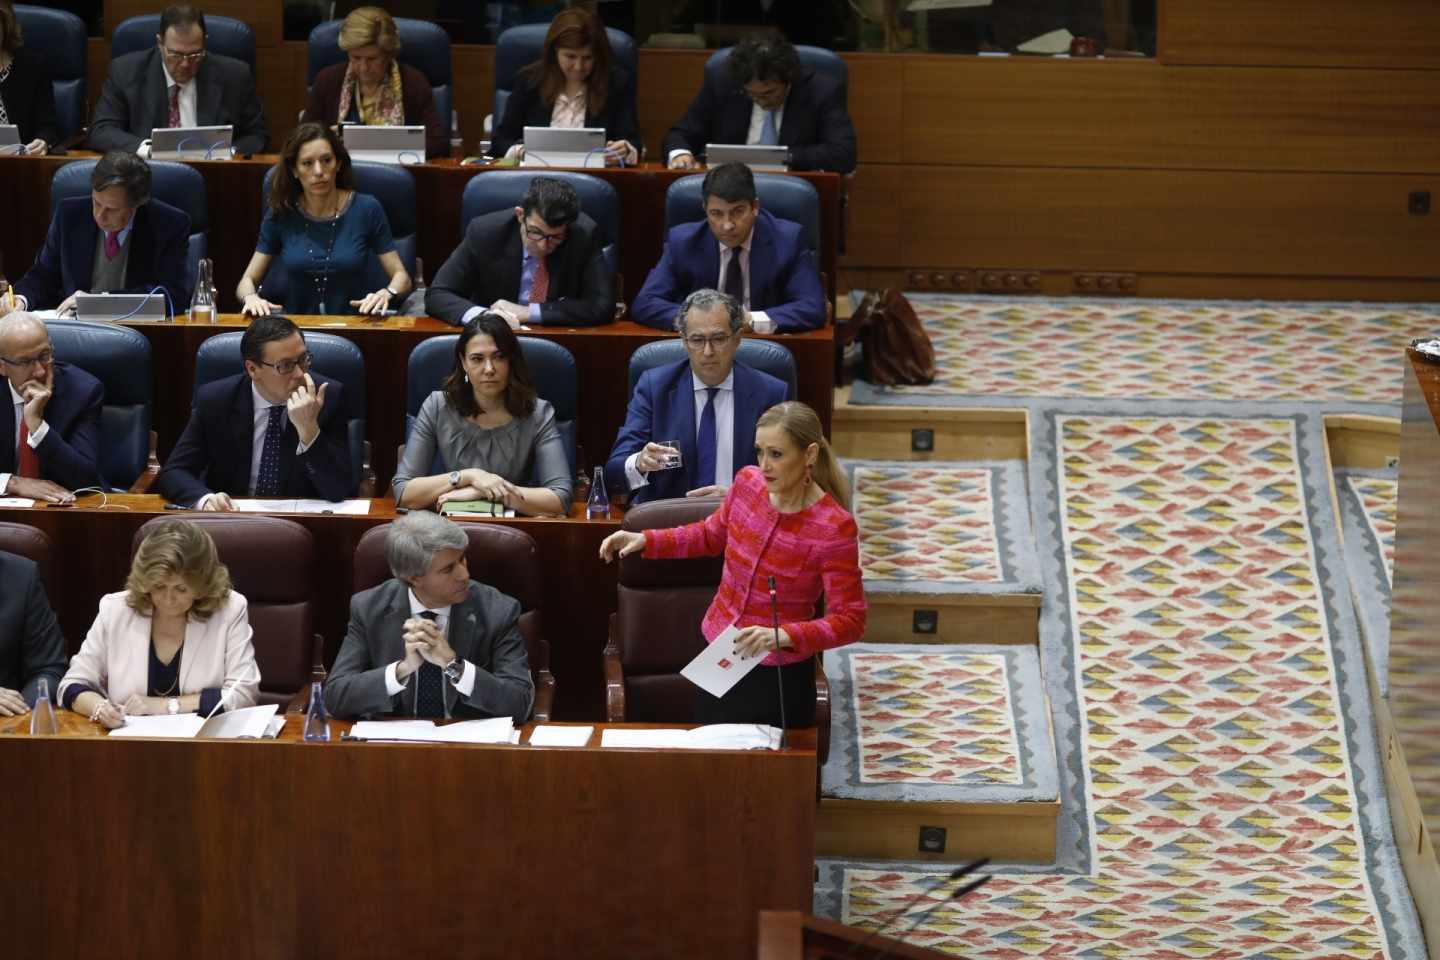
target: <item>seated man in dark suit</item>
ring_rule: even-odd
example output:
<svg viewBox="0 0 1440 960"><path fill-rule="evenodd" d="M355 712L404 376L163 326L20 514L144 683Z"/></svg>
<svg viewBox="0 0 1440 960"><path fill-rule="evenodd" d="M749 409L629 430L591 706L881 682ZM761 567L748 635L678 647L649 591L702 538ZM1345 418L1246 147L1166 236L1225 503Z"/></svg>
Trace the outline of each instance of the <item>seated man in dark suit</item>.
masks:
<svg viewBox="0 0 1440 960"><path fill-rule="evenodd" d="M633 502L688 496L722 495L740 468L755 464L755 424L764 410L787 399L784 381L735 361L744 315L738 302L714 290L702 289L687 297L676 322L690 358L648 370L639 378L627 410L627 416L606 463L606 490L631 492ZM677 444L681 462L679 468L667 468L668 442Z"/></svg>
<svg viewBox="0 0 1440 960"><path fill-rule="evenodd" d="M68 503L74 499L71 491L99 484L98 451L104 390L101 382L83 370L55 360L53 345L44 324L26 312L14 312L0 319L0 368L6 376L7 413L0 416L0 495Z"/></svg>
<svg viewBox="0 0 1440 960"><path fill-rule="evenodd" d="M747 324L757 332L789 332L823 327L826 321L826 299L811 251L804 244L800 226L761 209L752 172L744 164L732 163L710 169L703 182L702 199L707 220L678 225L670 230L661 259L648 276L630 311L634 320L664 330L672 329L682 300L694 290L709 287L718 288L744 305Z"/></svg>
<svg viewBox="0 0 1440 960"><path fill-rule="evenodd" d="M186 260L190 230L189 214L151 197L151 172L147 163L131 154L113 151L96 162L91 174L91 198L67 198L58 204L44 244L29 271L15 284L16 304L19 309L73 311L76 291L92 293L147 293L157 287L164 288L174 312L183 312L188 306L191 291L187 281Z"/></svg>
<svg viewBox="0 0 1440 960"><path fill-rule="evenodd" d="M801 66L796 50L781 36L745 39L731 50L724 72L707 71L701 90L682 117L667 134L662 145L670 168L690 169L708 144L767 144L788 146L792 170L817 170L851 173L856 167L856 138L842 85L834 79Z"/></svg>
<svg viewBox="0 0 1440 960"><path fill-rule="evenodd" d="M520 605L515 599L470 579L466 561L467 535L456 523L430 512L413 511L390 524L386 555L394 578L352 597L348 629L325 689L326 707L340 719L393 714L435 718L511 717L517 724L527 720L535 697L524 640L519 629Z"/></svg>
<svg viewBox="0 0 1440 960"><path fill-rule="evenodd" d="M66 669L64 641L35 561L0 550L0 582L5 586L0 592L0 717L24 714L34 705L41 679L47 680L51 699L55 698L57 686Z"/></svg>
<svg viewBox="0 0 1440 960"><path fill-rule="evenodd" d="M602 254L603 240L595 221L581 211L579 198L571 185L555 178L537 176L531 181L520 206L478 216L471 221L460 244L436 274L424 300L428 315L462 326L485 309L502 314L514 329L523 323L554 325L594 325L613 321L615 308L613 275Z"/></svg>
<svg viewBox="0 0 1440 960"><path fill-rule="evenodd" d="M263 153L269 140L262 108L249 67L241 60L207 52L204 13L191 5L173 5L162 11L155 49L126 54L114 59L94 111L88 142L90 149L101 151L118 150L148 154L150 134L154 128L233 126L232 145L236 154Z"/></svg>
<svg viewBox="0 0 1440 960"><path fill-rule="evenodd" d="M270 315L256 317L242 336L240 346L245 372L208 383L197 389L191 417L157 478L159 489L170 500L202 510L235 510L231 497L344 499L354 492L340 382L309 372L311 360L302 332L287 318Z"/></svg>

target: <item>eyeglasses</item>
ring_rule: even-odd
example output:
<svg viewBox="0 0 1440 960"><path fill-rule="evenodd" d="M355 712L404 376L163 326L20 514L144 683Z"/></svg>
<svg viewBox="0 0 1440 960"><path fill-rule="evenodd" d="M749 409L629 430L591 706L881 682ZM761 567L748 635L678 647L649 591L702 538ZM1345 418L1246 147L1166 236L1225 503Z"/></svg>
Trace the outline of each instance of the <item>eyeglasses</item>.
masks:
<svg viewBox="0 0 1440 960"><path fill-rule="evenodd" d="M297 359L286 359L273 363L262 360L256 361L262 365L271 367L279 374L283 376L291 374L297 367L305 371L309 370L313 362L313 354L307 352Z"/></svg>
<svg viewBox="0 0 1440 960"><path fill-rule="evenodd" d="M208 51L203 49L189 53L177 52L162 46L162 50L167 58L180 63L197 63L203 60L208 55Z"/></svg>
<svg viewBox="0 0 1440 960"><path fill-rule="evenodd" d="M564 229L554 234L546 233L527 223L525 227L526 236L533 243L559 244L565 241L568 231Z"/></svg>
<svg viewBox="0 0 1440 960"><path fill-rule="evenodd" d="M688 335L683 338L688 347L698 352L703 351L707 346L718 351L734 338L734 333L729 334L705 336L701 335Z"/></svg>
<svg viewBox="0 0 1440 960"><path fill-rule="evenodd" d="M787 88L785 84L774 84L774 85L754 90L750 85L743 86L741 91L753 102L759 103L772 100L786 92Z"/></svg>
<svg viewBox="0 0 1440 960"><path fill-rule="evenodd" d="M0 361L10 366L21 367L29 367L37 364L48 365L54 361L54 349L47 349L32 357L15 359L0 356Z"/></svg>

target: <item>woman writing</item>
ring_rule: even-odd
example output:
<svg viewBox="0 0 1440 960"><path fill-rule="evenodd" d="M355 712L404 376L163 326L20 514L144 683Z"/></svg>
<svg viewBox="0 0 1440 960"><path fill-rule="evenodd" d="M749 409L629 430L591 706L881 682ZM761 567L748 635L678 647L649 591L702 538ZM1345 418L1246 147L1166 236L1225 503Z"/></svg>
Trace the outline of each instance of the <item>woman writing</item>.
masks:
<svg viewBox="0 0 1440 960"><path fill-rule="evenodd" d="M641 142L636 116L634 80L629 71L614 62L606 31L596 15L578 6L558 13L548 30L540 59L521 70L494 135L491 149L494 156L524 157L524 126L576 128L604 127L607 141L605 161L607 165L633 165L638 162L638 146Z"/></svg>
<svg viewBox="0 0 1440 960"><path fill-rule="evenodd" d="M60 704L110 729L124 724L124 714L212 713L225 695L225 709L254 706L260 678L253 651L246 598L231 588L228 570L220 562L212 539L198 524L177 520L158 525L136 552L124 591L102 596L97 617L56 692Z"/></svg>
<svg viewBox="0 0 1440 960"><path fill-rule="evenodd" d="M425 399L407 442L393 482L396 505L411 509L426 508L449 502L482 499L502 503L519 513L559 515L568 512L573 488L569 461L552 405L537 395L517 338L502 315L485 311L468 323L457 339L454 366L440 388ZM444 471L430 476L438 454ZM540 486L522 486L533 475Z"/></svg>
<svg viewBox="0 0 1440 960"><path fill-rule="evenodd" d="M779 724L775 671L779 669L787 720L790 726L808 726L814 723L815 694L813 654L856 641L864 633L867 611L859 571L857 526L843 505L848 487L812 409L801 402L784 402L771 407L758 419L755 434L758 465L740 470L719 509L703 521L676 528L614 533L601 542L600 555L604 561L637 553L656 559L724 554L721 584L702 621L701 631L708 643L732 624L740 630L734 645L741 656L764 656L761 664L719 699L697 688L697 718L701 723L744 722ZM774 579L779 622L778 647L772 623L770 580ZM816 602L824 594L826 614L815 618Z"/></svg>
<svg viewBox="0 0 1440 960"><path fill-rule="evenodd" d="M24 154L43 155L59 138L52 82L42 53L23 46L23 33L17 19L11 0L0 0L0 125L16 125Z"/></svg>
<svg viewBox="0 0 1440 960"><path fill-rule="evenodd" d="M235 290L245 315L261 315L279 311L289 314L379 314L400 303L412 283L399 257L382 207L373 197L354 191L355 179L348 152L333 131L316 123L303 123L288 137L272 174L257 248ZM273 258L278 256L287 270L289 283L283 306L266 300L257 293ZM365 290L372 255L377 257L389 281L377 290Z"/></svg>

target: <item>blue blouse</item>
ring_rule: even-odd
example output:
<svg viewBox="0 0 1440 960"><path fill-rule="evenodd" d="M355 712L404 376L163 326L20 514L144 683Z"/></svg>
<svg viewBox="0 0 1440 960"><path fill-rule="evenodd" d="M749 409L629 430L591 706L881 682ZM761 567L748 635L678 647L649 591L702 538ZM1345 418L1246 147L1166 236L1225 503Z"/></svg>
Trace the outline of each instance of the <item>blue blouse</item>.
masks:
<svg viewBox="0 0 1440 960"><path fill-rule="evenodd" d="M317 314L352 315L356 310L349 304L373 291L365 287L371 258L397 249L383 208L371 195L355 192L344 212L336 219L314 219L296 209L277 216L268 209L261 224L257 252L278 258L287 273L288 283L283 301L286 314Z"/></svg>

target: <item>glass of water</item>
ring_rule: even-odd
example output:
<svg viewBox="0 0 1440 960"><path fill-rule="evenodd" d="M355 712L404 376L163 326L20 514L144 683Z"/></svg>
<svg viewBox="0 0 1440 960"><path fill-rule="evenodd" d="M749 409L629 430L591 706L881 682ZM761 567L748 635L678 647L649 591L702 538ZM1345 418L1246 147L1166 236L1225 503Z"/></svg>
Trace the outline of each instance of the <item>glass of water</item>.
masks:
<svg viewBox="0 0 1440 960"><path fill-rule="evenodd" d="M678 440L664 440L655 442L662 446L669 448L671 452L663 457L663 464L661 468L666 470L679 468L683 466L681 450Z"/></svg>

